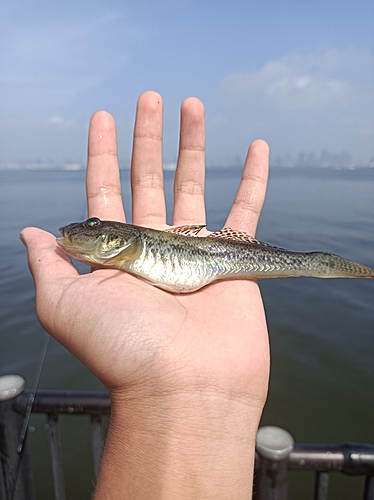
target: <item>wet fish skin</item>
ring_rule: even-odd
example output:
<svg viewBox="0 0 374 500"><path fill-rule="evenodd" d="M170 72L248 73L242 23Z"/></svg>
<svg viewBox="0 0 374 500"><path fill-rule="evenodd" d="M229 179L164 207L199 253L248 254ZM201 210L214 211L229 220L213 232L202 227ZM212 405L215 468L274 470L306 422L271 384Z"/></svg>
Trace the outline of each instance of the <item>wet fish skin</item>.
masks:
<svg viewBox="0 0 374 500"><path fill-rule="evenodd" d="M266 244L255 239L246 234L227 228L205 237L197 237L198 232L205 226L184 226L163 231L112 221L102 221L95 217L84 222L70 224L59 229L62 236L56 241L66 253L77 260L98 268L115 268L131 273L153 285L173 293L186 293L194 291L217 280L248 279L259 279L306 276L324 278L374 278L374 270L334 254L323 252L293 252Z"/></svg>

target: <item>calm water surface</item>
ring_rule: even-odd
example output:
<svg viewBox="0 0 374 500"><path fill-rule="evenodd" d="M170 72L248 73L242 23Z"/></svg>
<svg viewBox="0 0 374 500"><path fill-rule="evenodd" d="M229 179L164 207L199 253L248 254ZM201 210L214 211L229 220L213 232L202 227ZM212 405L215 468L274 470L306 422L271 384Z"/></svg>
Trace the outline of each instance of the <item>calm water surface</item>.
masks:
<svg viewBox="0 0 374 500"><path fill-rule="evenodd" d="M336 443L346 441L373 442L374 438L374 282L369 280L322 280L301 278L263 281L261 285L268 321L272 355L272 369L269 396L262 423L283 426L291 432L297 442L323 442ZM0 349L0 374L19 373L25 378L28 388L32 383L44 335L35 317L33 283L27 267L25 250L19 240L19 231L30 224L57 233L57 228L64 224L86 218L84 172L2 172L0 176L0 212L1 216L0 267L1 306L0 311L1 344ZM339 171L323 170L292 170L274 169L271 174L267 197L257 237L270 243L299 251L327 250L374 267L374 170ZM65 472L68 484L68 499L90 498L92 468L89 459L89 433L86 420L78 423L70 417L62 422L62 433L64 438ZM79 362L56 342L51 340L40 385L44 389L103 390L101 383ZM241 171L234 169L208 171L206 198L209 229L216 230L222 227L239 183ZM33 417L30 439L33 449L38 497L50 498L51 482L43 461L48 455L44 417ZM332 498L349 499L361 498L359 479L337 481L332 477ZM291 498L299 498L305 486L313 483L312 475L299 476L291 492ZM169 223L171 218L173 172L165 172ZM122 172L126 210L131 206L128 184L129 172Z"/></svg>

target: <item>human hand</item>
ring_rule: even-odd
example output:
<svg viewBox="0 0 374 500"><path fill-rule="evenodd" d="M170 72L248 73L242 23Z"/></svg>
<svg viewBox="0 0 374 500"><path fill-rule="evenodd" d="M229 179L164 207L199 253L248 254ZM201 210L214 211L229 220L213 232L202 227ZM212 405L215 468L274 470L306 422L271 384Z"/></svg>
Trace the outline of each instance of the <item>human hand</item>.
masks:
<svg viewBox="0 0 374 500"><path fill-rule="evenodd" d="M163 472L170 490L177 492L181 453L190 475L193 467L192 488L197 483L214 498L212 486L223 492L226 481L233 482L232 474L228 474L226 460L231 459L229 470L240 471L241 484L249 491L253 458L243 460L253 442L267 393L269 357L266 323L259 289L255 281L235 281L214 283L192 294L174 295L151 286L128 274L105 268L80 277L70 260L57 245L54 236L34 228L27 228L20 235L28 248L29 265L35 281L37 313L42 326L99 377L109 390L112 398L112 422L98 492L107 490L107 478L116 471L116 483L121 482L123 470L127 470L126 488L132 487L136 498L142 498L134 483L141 487L138 474L154 476L154 461L144 458L143 446L149 455L149 442L153 440L152 451L169 464ZM167 228L162 173L162 101L156 93L147 92L139 98L135 127L131 175L133 223L160 229ZM175 182L173 225L205 224L204 189L204 165L205 131L202 103L191 97L182 104L180 147ZM124 221L118 166L115 127L112 117L104 112L98 112L91 119L87 176L88 217ZM225 225L254 235L265 194L267 177L268 149L264 141L256 141L250 147L238 193ZM122 441L125 450L135 452L142 472L125 455L113 461L109 453ZM208 486L211 465L218 447L222 447L219 480ZM187 428L195 437L177 445ZM113 498L118 498L118 491L113 490ZM208 436L214 428L217 436ZM203 462L199 450L204 452Z"/></svg>

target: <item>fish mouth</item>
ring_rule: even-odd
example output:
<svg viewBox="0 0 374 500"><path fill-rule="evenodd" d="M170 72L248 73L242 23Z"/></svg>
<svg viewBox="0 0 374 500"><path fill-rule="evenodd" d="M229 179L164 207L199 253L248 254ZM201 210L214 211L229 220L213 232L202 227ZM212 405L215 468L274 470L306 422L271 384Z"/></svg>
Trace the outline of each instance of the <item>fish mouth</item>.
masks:
<svg viewBox="0 0 374 500"><path fill-rule="evenodd" d="M97 248L97 243L95 242L90 243L86 242L78 241L74 240L67 235L61 232L62 236L56 238L57 244L63 248L69 251L69 253L74 253L79 254L85 251L95 251Z"/></svg>
<svg viewBox="0 0 374 500"><path fill-rule="evenodd" d="M61 236L56 238L56 242L62 247L68 247L72 246L72 242L71 240L66 233L65 228L67 227L65 226L58 228L59 233L60 231Z"/></svg>
<svg viewBox="0 0 374 500"><path fill-rule="evenodd" d="M77 257L81 255L81 253L77 247L73 243L69 238L64 235L61 237L56 238L56 243L69 255L73 257L77 256Z"/></svg>
<svg viewBox="0 0 374 500"><path fill-rule="evenodd" d="M58 229L62 236L56 238L56 242L60 248L64 251L64 253L75 259L83 262L89 265L96 264L101 264L100 259L96 256L97 250L97 242L95 241L90 242L82 240L78 240L70 235L69 236L69 231L66 230L67 226L65 226Z"/></svg>
<svg viewBox="0 0 374 500"><path fill-rule="evenodd" d="M61 235L61 237L56 238L57 243L64 242L64 243L71 242L71 240L68 235L66 231L67 226L63 226L59 228L58 229L58 230Z"/></svg>
<svg viewBox="0 0 374 500"><path fill-rule="evenodd" d="M61 237L57 237L56 240L57 244L67 253L71 256L73 257L77 256L81 256L82 250L79 245L70 238L65 230L66 226L61 227L57 230L61 233Z"/></svg>
<svg viewBox="0 0 374 500"><path fill-rule="evenodd" d="M63 252L70 257L74 259L82 262L90 266L97 264L96 260L97 260L94 256L94 249L90 249L82 248L76 245L76 243L72 242L68 236L64 235L62 237L56 238L56 242Z"/></svg>

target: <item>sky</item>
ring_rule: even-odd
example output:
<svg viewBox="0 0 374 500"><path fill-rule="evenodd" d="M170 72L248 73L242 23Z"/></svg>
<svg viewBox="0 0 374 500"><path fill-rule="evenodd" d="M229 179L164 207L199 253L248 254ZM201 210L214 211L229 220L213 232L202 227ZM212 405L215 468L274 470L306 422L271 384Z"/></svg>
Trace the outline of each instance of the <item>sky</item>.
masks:
<svg viewBox="0 0 374 500"><path fill-rule="evenodd" d="M177 156L180 103L188 96L196 96L203 101L206 111L208 165L226 166L242 164L250 143L257 138L268 140L272 159L312 152L318 156L323 149L335 154L345 153L353 163L366 164L374 160L374 2L370 0L265 0L259 1L181 0L137 1L115 0L66 0L62 2L47 0L2 0L0 23L0 165L16 162L36 161L58 163L85 162L89 118L97 109L105 109L115 116L118 133L119 155L123 165L130 163L133 125L137 97L146 90L156 90L164 99L164 162L174 162Z"/></svg>

